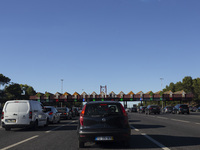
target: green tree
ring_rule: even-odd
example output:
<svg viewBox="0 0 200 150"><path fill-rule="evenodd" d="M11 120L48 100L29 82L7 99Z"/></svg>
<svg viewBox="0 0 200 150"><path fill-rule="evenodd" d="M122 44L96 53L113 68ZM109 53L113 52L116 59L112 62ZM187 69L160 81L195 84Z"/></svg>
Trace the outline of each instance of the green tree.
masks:
<svg viewBox="0 0 200 150"><path fill-rule="evenodd" d="M181 81L180 81L176 83L175 86L175 91L179 91L183 90L183 85Z"/></svg>
<svg viewBox="0 0 200 150"><path fill-rule="evenodd" d="M169 85L170 86L167 85L165 89L163 89L164 92L172 90L170 91L175 92L175 85L172 81Z"/></svg>
<svg viewBox="0 0 200 150"><path fill-rule="evenodd" d="M200 78L195 79L193 81L193 85L192 85L194 93L193 92L194 96L194 100L200 100Z"/></svg>
<svg viewBox="0 0 200 150"><path fill-rule="evenodd" d="M2 74L0 74L0 84L5 85L3 84L8 84L9 83L11 79L7 77Z"/></svg>
<svg viewBox="0 0 200 150"><path fill-rule="evenodd" d="M5 87L5 92L6 98L7 100L12 99L21 99L22 98L22 94L23 90L22 90L20 85L16 83L12 83L14 84L11 84Z"/></svg>
<svg viewBox="0 0 200 150"><path fill-rule="evenodd" d="M187 76L185 77L184 77L182 81L183 89L186 93L193 93L193 85L192 87L193 83L193 80L191 76Z"/></svg>
<svg viewBox="0 0 200 150"><path fill-rule="evenodd" d="M23 85L24 84L20 84L20 86L22 90L23 95L22 98L25 99L29 99L29 97L35 95L36 93L36 92L32 86L28 86L27 84Z"/></svg>

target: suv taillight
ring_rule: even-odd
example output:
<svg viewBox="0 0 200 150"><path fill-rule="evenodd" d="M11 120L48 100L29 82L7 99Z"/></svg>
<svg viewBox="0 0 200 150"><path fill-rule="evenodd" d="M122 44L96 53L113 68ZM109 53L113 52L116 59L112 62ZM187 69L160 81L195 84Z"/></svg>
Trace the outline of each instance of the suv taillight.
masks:
<svg viewBox="0 0 200 150"><path fill-rule="evenodd" d="M29 114L29 119L32 119L32 111L30 111Z"/></svg>
<svg viewBox="0 0 200 150"><path fill-rule="evenodd" d="M121 103L121 108L124 116L127 116L127 114L122 104Z"/></svg>
<svg viewBox="0 0 200 150"><path fill-rule="evenodd" d="M85 105L82 110L81 114L80 115L80 125L83 126L83 119L85 111L86 105Z"/></svg>
<svg viewBox="0 0 200 150"><path fill-rule="evenodd" d="M4 119L4 112L2 110L2 114L1 119Z"/></svg>
<svg viewBox="0 0 200 150"><path fill-rule="evenodd" d="M50 112L49 115L52 115L53 113L54 112Z"/></svg>

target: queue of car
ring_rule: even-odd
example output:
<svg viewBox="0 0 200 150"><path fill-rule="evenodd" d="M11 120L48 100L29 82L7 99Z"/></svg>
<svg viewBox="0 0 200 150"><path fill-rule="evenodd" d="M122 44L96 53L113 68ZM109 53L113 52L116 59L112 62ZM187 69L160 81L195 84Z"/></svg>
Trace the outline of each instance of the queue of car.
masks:
<svg viewBox="0 0 200 150"><path fill-rule="evenodd" d="M60 114L60 118L63 119L67 119L65 120L69 119L72 119L72 113L68 107L57 107L57 109Z"/></svg>
<svg viewBox="0 0 200 150"><path fill-rule="evenodd" d="M137 108L137 112L134 107L132 108L126 108L126 112L134 112L143 113L147 115L152 114L168 113L177 114L190 114L190 112L200 112L200 107L195 107L189 106L186 104L178 104L174 106L166 106L163 108L161 108L157 105L140 106ZM133 111L130 110L135 110Z"/></svg>
<svg viewBox="0 0 200 150"><path fill-rule="evenodd" d="M72 119L72 117L78 116L78 109L76 108L71 108L71 109L67 107L57 108L53 106L44 106L41 102L30 100L8 100L4 105L3 109L1 109L1 124L3 128L7 131L11 130L13 128L31 128L36 129L41 126L45 127L49 125L49 123L60 123L61 119Z"/></svg>
<svg viewBox="0 0 200 150"><path fill-rule="evenodd" d="M170 106L167 106L162 109L157 105L152 105L129 108L125 109L121 103L117 101L103 101L89 102L85 104L83 108L77 108L75 107L71 108L65 107L43 106L41 102L36 101L26 100L14 100L10 101L7 101L3 107L1 120L2 126L8 132L12 128L32 127L36 130L38 126L47 126L51 123L59 123L63 119L72 119L72 117L80 115L78 122L77 132L78 138L78 144L79 148L83 148L86 142L117 142L121 143L125 147L129 147L130 141L131 129L129 124L127 112L134 112L143 113L147 115L154 114L166 113L181 114L189 114L190 112L189 106L185 104L178 104L174 107ZM199 106L196 110L200 110Z"/></svg>

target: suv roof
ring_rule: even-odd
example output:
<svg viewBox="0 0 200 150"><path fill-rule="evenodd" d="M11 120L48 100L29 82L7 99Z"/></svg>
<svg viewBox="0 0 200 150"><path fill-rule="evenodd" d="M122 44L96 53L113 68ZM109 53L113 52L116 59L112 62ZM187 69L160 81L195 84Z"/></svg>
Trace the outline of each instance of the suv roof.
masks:
<svg viewBox="0 0 200 150"><path fill-rule="evenodd" d="M94 104L107 103L120 103L117 101L92 101L85 104Z"/></svg>

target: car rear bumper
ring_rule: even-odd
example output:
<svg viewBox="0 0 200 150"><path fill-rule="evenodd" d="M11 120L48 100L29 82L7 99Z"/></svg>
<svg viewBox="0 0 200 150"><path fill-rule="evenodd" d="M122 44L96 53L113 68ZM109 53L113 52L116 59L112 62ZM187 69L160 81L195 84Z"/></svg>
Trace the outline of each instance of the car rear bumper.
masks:
<svg viewBox="0 0 200 150"><path fill-rule="evenodd" d="M148 112L153 113L160 113L160 110L151 110Z"/></svg>
<svg viewBox="0 0 200 150"><path fill-rule="evenodd" d="M21 128L28 127L34 125L34 122L31 121L30 124L5 124L3 121L2 123L2 127L4 128L8 128L6 127L11 128Z"/></svg>
<svg viewBox="0 0 200 150"><path fill-rule="evenodd" d="M99 142L95 139L98 137L103 137L108 136L113 137L113 139L108 141L106 139L105 141L110 142L122 141L126 141L130 139L130 135L131 131L130 129L122 129L118 130L106 130L102 131L98 130L99 131L95 130L80 130L78 131L78 135L79 141L84 142ZM100 141L104 141L104 140L102 140Z"/></svg>
<svg viewBox="0 0 200 150"><path fill-rule="evenodd" d="M69 117L68 115L60 115L60 118L65 119Z"/></svg>

